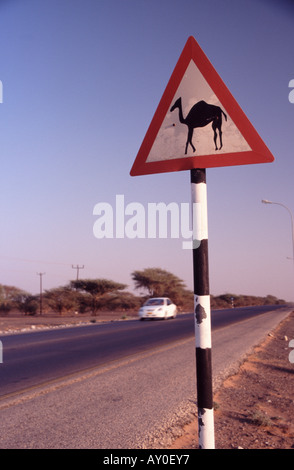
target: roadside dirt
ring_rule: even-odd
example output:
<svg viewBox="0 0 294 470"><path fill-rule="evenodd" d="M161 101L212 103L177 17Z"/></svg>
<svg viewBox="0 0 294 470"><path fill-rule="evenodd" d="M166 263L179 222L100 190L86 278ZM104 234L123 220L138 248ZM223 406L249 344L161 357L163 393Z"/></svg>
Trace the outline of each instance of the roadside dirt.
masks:
<svg viewBox="0 0 294 470"><path fill-rule="evenodd" d="M254 349L253 353L248 356L237 373L226 380L214 396L215 410L214 416L215 426L215 448L220 449L294 449L294 363L290 363L289 354L294 349L289 347L290 340L294 339L294 311L275 330L269 334L263 343ZM192 449L198 447L197 428L197 418L183 429L183 435L174 442L170 449Z"/></svg>
<svg viewBox="0 0 294 470"><path fill-rule="evenodd" d="M137 312L109 311L101 311L96 317L89 314L77 314L67 315L47 314L32 316L26 316L15 313L16 314L10 314L6 316L0 316L0 334L8 334L22 331L22 332L48 328L59 328L74 325L83 325L111 321L124 321L133 318L137 318Z"/></svg>

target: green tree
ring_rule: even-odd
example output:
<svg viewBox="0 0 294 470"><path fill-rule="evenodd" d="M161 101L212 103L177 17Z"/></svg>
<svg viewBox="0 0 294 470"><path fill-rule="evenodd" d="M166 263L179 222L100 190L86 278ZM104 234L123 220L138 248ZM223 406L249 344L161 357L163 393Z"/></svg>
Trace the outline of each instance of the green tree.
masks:
<svg viewBox="0 0 294 470"><path fill-rule="evenodd" d="M76 292L75 292L68 286L60 287L51 289L46 291L44 296L46 300L49 307L56 311L61 315L64 311L75 310L78 308L78 304Z"/></svg>
<svg viewBox="0 0 294 470"><path fill-rule="evenodd" d="M22 312L27 313L33 314L37 311L35 310L36 302L36 297L25 291L21 289L14 286L0 285L0 311L6 315L10 310L17 309Z"/></svg>
<svg viewBox="0 0 294 470"><path fill-rule="evenodd" d="M38 304L37 296L33 295L30 294L24 291L14 296L14 303L17 309L25 315L36 315L39 303Z"/></svg>
<svg viewBox="0 0 294 470"><path fill-rule="evenodd" d="M114 292L105 295L103 299L105 307L110 310L129 310L138 309L141 304L141 299L133 294L129 292Z"/></svg>
<svg viewBox="0 0 294 470"><path fill-rule="evenodd" d="M174 303L181 304L185 295L187 292L183 281L179 278L173 274L167 271L160 268L147 268L142 271L135 271L132 273L132 277L135 283L135 289L144 289L148 291L149 296L158 297L166 296L171 298Z"/></svg>
<svg viewBox="0 0 294 470"><path fill-rule="evenodd" d="M99 302L101 303L103 296L111 292L114 292L122 290L126 288L125 284L115 282L115 281L104 279L83 279L79 280L71 281L70 285L72 288L90 295L91 299L92 314L95 315L99 306Z"/></svg>

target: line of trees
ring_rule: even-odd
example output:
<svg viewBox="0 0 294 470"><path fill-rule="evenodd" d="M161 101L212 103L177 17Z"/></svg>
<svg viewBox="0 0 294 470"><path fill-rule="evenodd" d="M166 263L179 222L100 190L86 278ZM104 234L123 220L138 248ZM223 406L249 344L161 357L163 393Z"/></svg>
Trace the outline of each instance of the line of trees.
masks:
<svg viewBox="0 0 294 470"><path fill-rule="evenodd" d="M82 314L90 312L94 316L101 310L137 310L145 299L149 297L169 297L182 311L193 311L193 292L187 289L183 281L173 274L160 268L145 268L147 269L134 271L132 277L136 290L140 292L138 296L126 290L127 285L107 279L88 279L74 280L65 286L45 290L42 294L42 306L41 313L53 311L60 314L78 312ZM3 285L0 284L0 315L8 315L10 311L17 310L26 315L36 315L40 310L40 296L31 294L16 287ZM266 297L259 297L229 294L211 297L211 308L223 308L253 305L265 305L285 303L285 301L270 295Z"/></svg>
<svg viewBox="0 0 294 470"><path fill-rule="evenodd" d="M287 302L282 299L278 299L277 297L270 295L263 297L259 296L241 295L227 293L222 295L216 296L211 296L211 309L219 309L233 307L259 306L264 305L271 305L284 304Z"/></svg>
<svg viewBox="0 0 294 470"><path fill-rule="evenodd" d="M145 299L151 296L157 297L162 296L170 297L181 309L190 301L189 309L193 308L193 294L186 289L183 281L173 274L160 268L148 268L141 271L135 271L131 274L135 284L135 290L140 291L140 295L136 295L126 290L127 285L107 279L88 279L72 280L68 285L46 290L42 294L42 312L54 311L60 314L72 312L86 313L91 312L94 316L101 310L137 310ZM13 310L17 310L21 312L25 315L36 315L40 310L40 296L31 294L16 287L0 285L0 315L6 315Z"/></svg>

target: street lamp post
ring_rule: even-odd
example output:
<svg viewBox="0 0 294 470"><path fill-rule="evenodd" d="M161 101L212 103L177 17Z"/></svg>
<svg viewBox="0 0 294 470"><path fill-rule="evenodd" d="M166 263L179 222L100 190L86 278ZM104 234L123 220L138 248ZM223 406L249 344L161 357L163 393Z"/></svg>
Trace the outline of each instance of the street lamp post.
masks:
<svg viewBox="0 0 294 470"><path fill-rule="evenodd" d="M38 273L36 274L40 276L40 315L42 315L42 291L43 293L42 284L42 276L46 274L47 273Z"/></svg>
<svg viewBox="0 0 294 470"><path fill-rule="evenodd" d="M281 203L277 202L270 201L265 199L264 198L261 202L265 204L274 204L279 205L283 207L287 210L290 215L291 219L292 237L292 248L293 254L292 253L293 264L293 268L294 266L294 226L293 215L291 211L288 207Z"/></svg>

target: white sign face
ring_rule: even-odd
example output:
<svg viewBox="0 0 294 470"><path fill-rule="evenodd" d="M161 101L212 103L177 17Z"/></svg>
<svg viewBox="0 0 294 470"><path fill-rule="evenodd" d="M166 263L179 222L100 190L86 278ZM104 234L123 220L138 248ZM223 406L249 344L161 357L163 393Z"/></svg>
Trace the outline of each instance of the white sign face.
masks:
<svg viewBox="0 0 294 470"><path fill-rule="evenodd" d="M162 124L146 161L147 162L154 162L168 159L183 158L198 156L229 153L237 153L251 150L249 145L231 119L226 109L216 96L200 72L195 63L191 60L172 101L172 106L181 97L181 103L172 111L168 112ZM190 126L192 129L192 135L191 139L192 145L188 142L187 153L185 153ZM193 118L189 119L189 113L197 102L199 113L197 113L197 108L194 108ZM214 105L210 108L201 103L204 102L209 105ZM180 116L182 112L182 119L187 122L180 122ZM216 133L216 143L215 140L215 131Z"/></svg>

